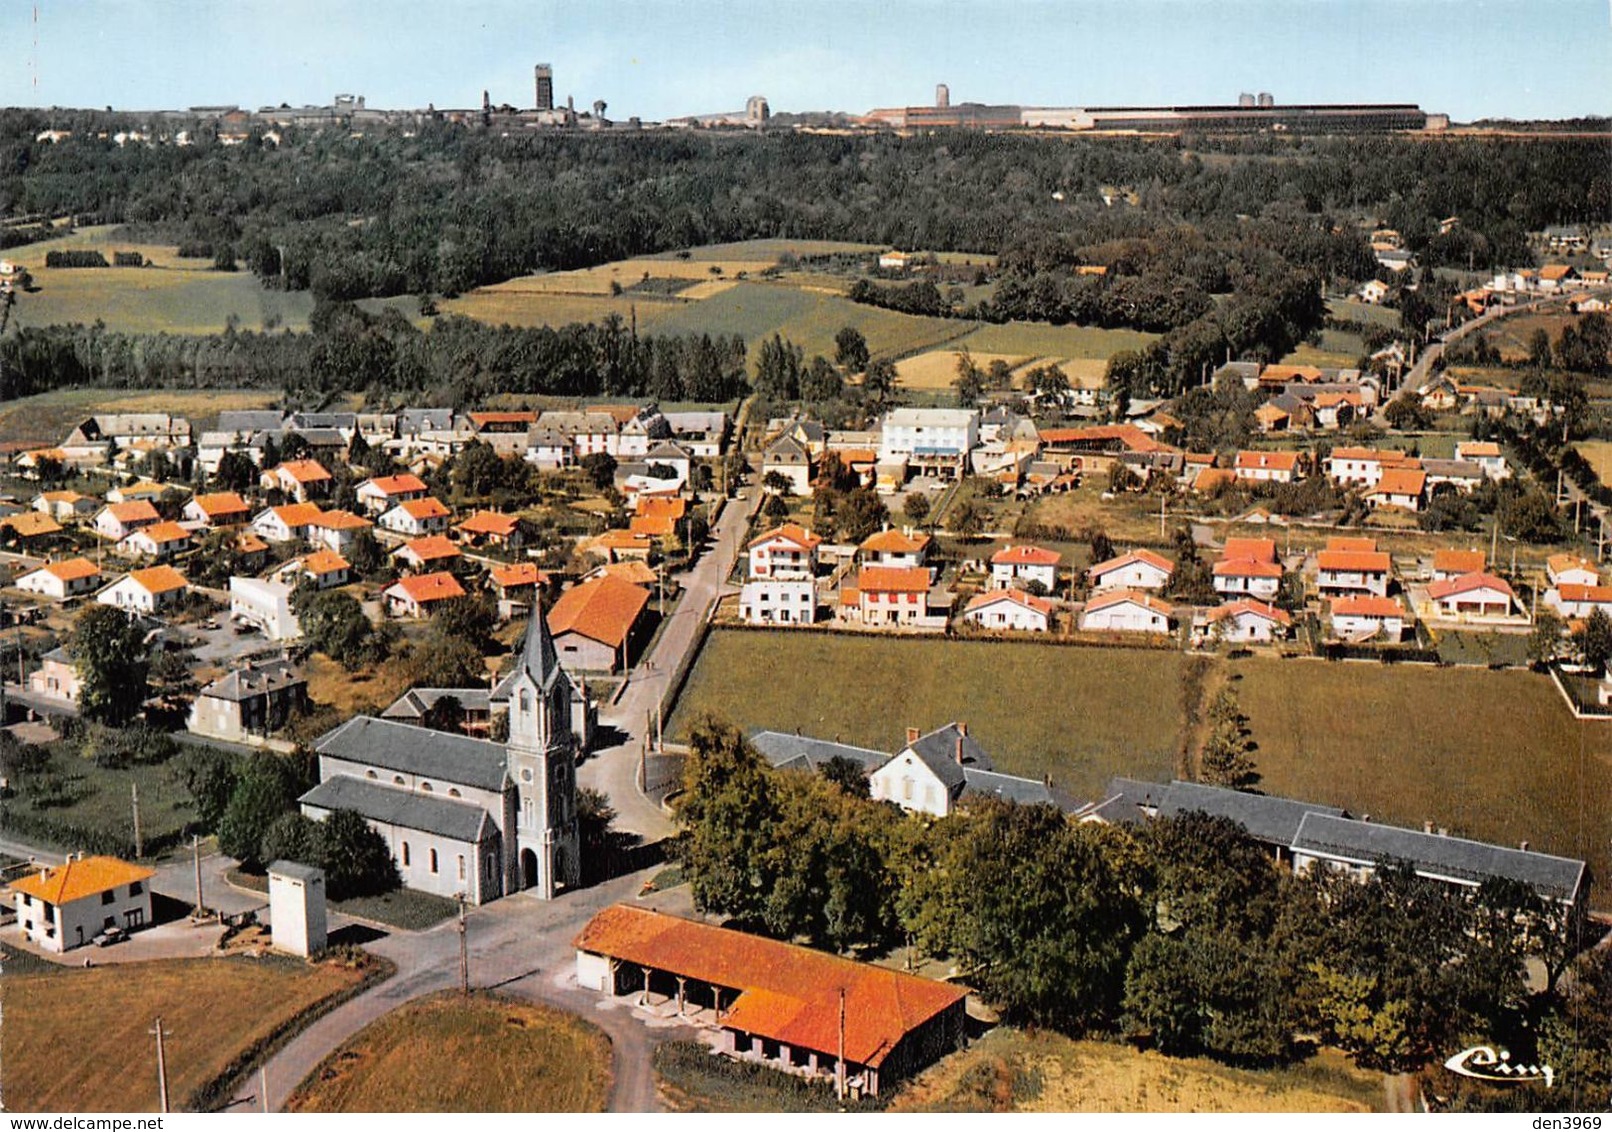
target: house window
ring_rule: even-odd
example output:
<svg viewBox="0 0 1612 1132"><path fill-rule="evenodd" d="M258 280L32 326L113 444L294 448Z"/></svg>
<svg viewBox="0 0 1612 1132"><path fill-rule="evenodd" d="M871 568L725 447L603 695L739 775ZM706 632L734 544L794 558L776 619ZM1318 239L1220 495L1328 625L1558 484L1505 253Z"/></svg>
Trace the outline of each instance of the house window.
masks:
<svg viewBox="0 0 1612 1132"><path fill-rule="evenodd" d="M466 860L464 855L458 855L457 860L457 876L460 881L466 880Z"/></svg>
<svg viewBox="0 0 1612 1132"><path fill-rule="evenodd" d="M411 857L409 844L406 841L401 843L401 857L403 866L406 868L410 866Z"/></svg>
<svg viewBox="0 0 1612 1132"><path fill-rule="evenodd" d="M129 889L129 895L133 897L141 895L144 891L142 882L138 881L130 882Z"/></svg>
<svg viewBox="0 0 1612 1132"><path fill-rule="evenodd" d="M101 893L101 903L104 905L113 904L115 897L113 890L106 890Z"/></svg>
<svg viewBox="0 0 1612 1132"><path fill-rule="evenodd" d="M372 780L376 780L378 776L374 770L370 769L365 771L365 778Z"/></svg>
<svg viewBox="0 0 1612 1132"><path fill-rule="evenodd" d="M400 775L394 775L393 783L397 786L405 786L406 784L405 779Z"/></svg>
<svg viewBox="0 0 1612 1132"><path fill-rule="evenodd" d="M433 874L438 873L438 854L437 849L433 848L429 850L429 871Z"/></svg>
<svg viewBox="0 0 1612 1132"><path fill-rule="evenodd" d="M429 782L422 782L420 786L421 791L429 793L433 792L433 788Z"/></svg>
<svg viewBox="0 0 1612 1132"><path fill-rule="evenodd" d="M447 795L451 798L458 798L462 796L460 791L456 788L450 788Z"/></svg>

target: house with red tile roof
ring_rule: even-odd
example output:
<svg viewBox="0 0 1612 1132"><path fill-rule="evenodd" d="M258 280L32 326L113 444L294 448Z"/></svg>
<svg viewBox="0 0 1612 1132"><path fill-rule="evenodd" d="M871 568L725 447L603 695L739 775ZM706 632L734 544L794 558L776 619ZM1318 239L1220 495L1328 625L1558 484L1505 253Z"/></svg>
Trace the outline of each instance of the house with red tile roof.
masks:
<svg viewBox="0 0 1612 1132"><path fill-rule="evenodd" d="M407 500L397 504L382 514L379 520L380 526L389 531L414 537L446 531L450 525L451 513L446 506L434 498L429 497Z"/></svg>
<svg viewBox="0 0 1612 1132"><path fill-rule="evenodd" d="M1251 598L1242 598L1224 604L1209 612L1205 622L1206 631L1228 642L1245 643L1266 643L1286 637L1291 628L1292 620L1287 612L1265 602Z"/></svg>
<svg viewBox="0 0 1612 1132"><path fill-rule="evenodd" d="M17 577L15 585L19 590L39 594L60 601L93 591L99 583L101 575L100 569L86 558L78 557L48 564Z"/></svg>
<svg viewBox="0 0 1612 1132"><path fill-rule="evenodd" d="M1062 557L1055 551L1027 544L1013 545L1009 544L991 556L990 563L990 587L994 589L1024 588L1029 583L1038 584L1046 595L1052 593L1057 587L1057 571Z"/></svg>
<svg viewBox="0 0 1612 1132"><path fill-rule="evenodd" d="M165 521L143 527L135 531L117 544L118 552L128 557L149 559L153 561L165 561L190 548L192 544L192 533L176 522Z"/></svg>
<svg viewBox="0 0 1612 1132"><path fill-rule="evenodd" d="M1329 604L1328 617L1334 634L1346 640L1357 641L1381 635L1390 642L1398 642L1403 638L1404 628L1414 619L1397 599L1368 594L1356 594L1334 600Z"/></svg>
<svg viewBox="0 0 1612 1132"><path fill-rule="evenodd" d="M563 593L547 611L547 623L561 662L567 670L622 671L631 665L648 627L647 609L650 595L646 589L609 575L575 585Z"/></svg>
<svg viewBox="0 0 1612 1132"><path fill-rule="evenodd" d="M1296 451L1243 450L1237 453L1233 468L1236 479L1242 482L1261 482L1290 483L1305 476L1308 460L1306 453Z"/></svg>
<svg viewBox="0 0 1612 1132"><path fill-rule="evenodd" d="M935 624L930 599L931 575L925 566L864 566L849 585L842 585L840 605L847 617L868 626L943 627Z"/></svg>
<svg viewBox="0 0 1612 1132"><path fill-rule="evenodd" d="M875 1097L964 1042L966 988L758 936L691 921L636 906L618 904L600 911L575 939L577 984L610 997L633 995L640 1005L704 1013L720 1032L718 1049L729 1056L765 1064L795 1075L829 1081L842 1072L848 1089Z"/></svg>
<svg viewBox="0 0 1612 1132"><path fill-rule="evenodd" d="M1132 632L1162 634L1170 632L1175 622L1176 612L1173 606L1152 594L1137 590L1114 590L1094 595L1081 610L1079 624L1080 630L1091 632Z"/></svg>
<svg viewBox="0 0 1612 1132"><path fill-rule="evenodd" d="M442 602L465 596L465 590L453 574L444 572L405 576L385 590L382 595L392 616L417 618L427 616Z"/></svg>
<svg viewBox="0 0 1612 1132"><path fill-rule="evenodd" d="M153 922L149 882L156 871L107 856L76 857L55 868L39 868L9 881L9 890L14 899L17 921L24 939L44 950L59 953L92 943L98 934L111 927L133 932Z"/></svg>
<svg viewBox="0 0 1612 1132"><path fill-rule="evenodd" d="M197 495L185 504L182 514L184 520L206 527L224 527L244 524L250 520L250 508L244 499L234 491Z"/></svg>
<svg viewBox="0 0 1612 1132"><path fill-rule="evenodd" d="M260 483L264 490L278 490L299 503L304 503L327 492L333 478L330 472L316 460L302 459L284 462L261 474Z"/></svg>
<svg viewBox="0 0 1612 1132"><path fill-rule="evenodd" d="M1427 473L1419 468L1388 468L1383 471L1377 483L1366 492L1366 500L1372 507L1391 507L1416 512L1421 510L1427 487Z"/></svg>
<svg viewBox="0 0 1612 1132"><path fill-rule="evenodd" d="M133 613L149 614L159 612L183 600L188 588L186 577L170 565L157 565L150 568L134 570L96 594L96 601Z"/></svg>
<svg viewBox="0 0 1612 1132"><path fill-rule="evenodd" d="M443 535L431 535L409 540L400 548L393 552L394 556L404 562L415 572L449 569L462 557L461 550Z"/></svg>
<svg viewBox="0 0 1612 1132"><path fill-rule="evenodd" d="M1428 586L1427 594L1437 617L1445 620L1490 622L1509 620L1522 613L1513 590L1503 579L1488 573L1474 573L1443 581L1435 582ZM1527 621L1526 614L1522 614L1522 620Z"/></svg>
<svg viewBox="0 0 1612 1132"><path fill-rule="evenodd" d="M355 488L355 496L368 515L377 516L389 510L397 504L408 500L425 498L430 492L425 482L416 475L405 474L369 478Z"/></svg>
<svg viewBox="0 0 1612 1132"><path fill-rule="evenodd" d="M1274 598L1279 591L1283 570L1278 560L1274 541L1265 539L1227 538L1221 556L1212 567L1213 585L1216 591L1230 598L1250 596L1266 600Z"/></svg>
<svg viewBox="0 0 1612 1132"><path fill-rule="evenodd" d="M1128 589L1148 591L1160 591L1167 587L1175 571L1175 563L1148 549L1137 549L1099 563L1089 568L1087 575L1093 590Z"/></svg>
<svg viewBox="0 0 1612 1132"><path fill-rule="evenodd" d="M1377 550L1373 539L1334 539L1330 540L1317 555L1317 589L1323 597L1337 597L1363 593L1386 597L1392 570L1389 554Z"/></svg>
<svg viewBox="0 0 1612 1132"><path fill-rule="evenodd" d="M874 534L862 542L858 549L858 559L863 566L874 566L890 568L926 567L934 543L932 537L926 533L890 528Z"/></svg>
<svg viewBox="0 0 1612 1132"><path fill-rule="evenodd" d="M1465 549L1445 548L1434 551L1432 561L1431 580L1438 581L1457 577L1467 574L1485 571L1487 564L1485 551L1475 549Z"/></svg>
<svg viewBox="0 0 1612 1132"><path fill-rule="evenodd" d="M1046 632L1050 630L1054 606L1052 602L1017 589L994 589L978 595L969 601L962 616L965 621L983 628L1035 632Z"/></svg>
<svg viewBox="0 0 1612 1132"><path fill-rule="evenodd" d="M817 551L822 542L822 538L797 524L787 523L753 538L747 545L748 577L752 579L779 579L808 580L815 577L817 566Z"/></svg>
<svg viewBox="0 0 1612 1132"><path fill-rule="evenodd" d="M525 525L519 516L483 510L478 511L456 525L455 530L463 542L473 547L492 547L510 550L520 550L526 545L527 539Z"/></svg>
<svg viewBox="0 0 1612 1132"><path fill-rule="evenodd" d="M122 540L139 528L161 522L163 518L149 501L139 500L135 501L109 504L97 514L94 525L97 533L106 538L116 541Z"/></svg>

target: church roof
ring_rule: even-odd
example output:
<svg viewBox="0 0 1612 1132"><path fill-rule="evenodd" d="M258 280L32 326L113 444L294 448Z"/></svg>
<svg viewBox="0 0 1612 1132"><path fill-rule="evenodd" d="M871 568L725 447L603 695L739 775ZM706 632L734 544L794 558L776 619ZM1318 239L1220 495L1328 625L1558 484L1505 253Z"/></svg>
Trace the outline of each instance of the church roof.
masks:
<svg viewBox="0 0 1612 1132"><path fill-rule="evenodd" d="M472 844L485 840L496 828L486 810L478 805L435 795L381 785L348 775L334 775L300 797L300 803L329 811L352 810L367 819Z"/></svg>
<svg viewBox="0 0 1612 1132"><path fill-rule="evenodd" d="M491 791L502 791L507 773L506 753L503 745L366 716L356 716L319 739L314 749L322 756L378 767L412 776Z"/></svg>
<svg viewBox="0 0 1612 1132"><path fill-rule="evenodd" d="M509 699L510 687L519 674L526 673L540 689L548 689L561 672L553 639L540 598L534 601L525 634L522 651L512 672L501 681L492 693L492 701L503 701Z"/></svg>

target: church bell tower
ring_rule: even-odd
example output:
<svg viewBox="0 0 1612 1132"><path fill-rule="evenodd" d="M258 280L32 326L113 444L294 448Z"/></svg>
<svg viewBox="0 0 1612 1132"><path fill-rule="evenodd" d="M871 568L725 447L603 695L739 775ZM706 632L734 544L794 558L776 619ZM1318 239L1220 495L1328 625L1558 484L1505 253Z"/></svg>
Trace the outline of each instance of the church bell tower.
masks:
<svg viewBox="0 0 1612 1132"><path fill-rule="evenodd" d="M560 666L541 602L535 601L515 671L503 681L496 695L508 701L509 734L506 748L507 768L519 794L511 888L532 889L543 899L552 899L561 887L574 887L580 883L580 854L576 799L576 740L571 727L572 682Z"/></svg>

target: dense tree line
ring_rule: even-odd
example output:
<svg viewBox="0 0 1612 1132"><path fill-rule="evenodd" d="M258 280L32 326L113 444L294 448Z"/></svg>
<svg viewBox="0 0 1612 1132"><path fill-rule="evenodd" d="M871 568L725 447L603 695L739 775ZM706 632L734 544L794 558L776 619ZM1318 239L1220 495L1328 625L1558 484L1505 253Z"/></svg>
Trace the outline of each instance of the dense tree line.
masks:
<svg viewBox="0 0 1612 1132"><path fill-rule="evenodd" d="M1589 221L1612 211L1612 168L1604 139L1556 138L1426 142L1392 136L1080 139L943 131L919 137L685 134L496 136L432 122L417 132L370 130L363 136L286 129L280 145L219 146L210 128L198 128L193 146L124 146L95 136L102 116L13 110L0 113L0 214L76 215L87 221L141 224L151 235L240 261L271 284L337 298L429 292L445 294L535 271L572 268L703 243L759 237L832 238L910 247L1013 253L1015 247L1082 246L1154 232L1160 225L1263 217L1278 209L1318 217L1375 208L1425 260L1485 266L1528 262L1524 233L1550 224ZM76 135L54 145L32 140L40 128L64 120ZM1106 206L1098 190L1126 185L1137 203ZM1280 238L1326 242L1330 228L1312 226ZM1462 222L1441 236L1438 221L1453 214Z"/></svg>
<svg viewBox="0 0 1612 1132"><path fill-rule="evenodd" d="M1230 821L1195 813L1148 822L1138 829L1073 823L1052 807L979 800L943 819L920 821L889 804L870 802L860 768L847 764L816 775L771 770L736 729L709 717L695 725L679 809L679 851L699 909L726 915L745 928L841 951L878 955L905 942L957 964L960 977L1015 1021L1080 1034L1122 1035L1173 1054L1207 1054L1232 1064L1269 1065L1302 1055L1301 1035L1314 1035L1349 1052L1365 1067L1397 1071L1416 1068L1478 1033L1522 1051L1532 1047L1540 1015L1561 1007L1553 987L1572 956L1570 929L1525 886L1492 880L1469 896L1386 861L1366 884L1326 870L1295 877ZM1531 997L1524 982L1527 956L1543 960L1553 990ZM1216 726L1236 724L1235 703L1215 707Z"/></svg>

